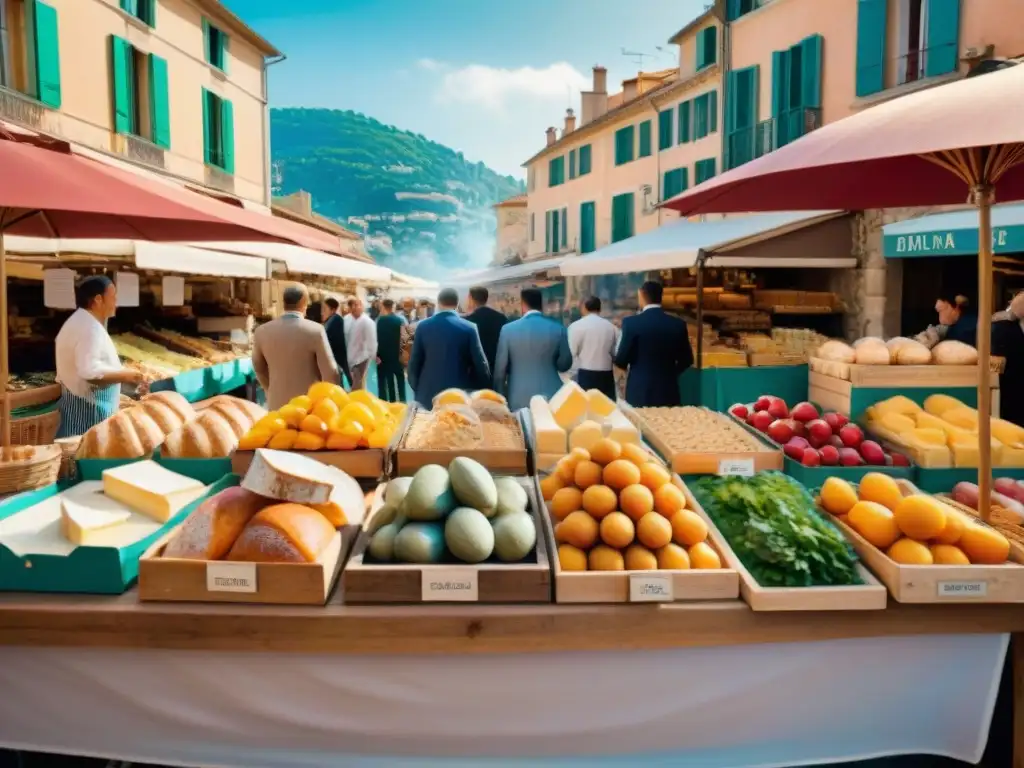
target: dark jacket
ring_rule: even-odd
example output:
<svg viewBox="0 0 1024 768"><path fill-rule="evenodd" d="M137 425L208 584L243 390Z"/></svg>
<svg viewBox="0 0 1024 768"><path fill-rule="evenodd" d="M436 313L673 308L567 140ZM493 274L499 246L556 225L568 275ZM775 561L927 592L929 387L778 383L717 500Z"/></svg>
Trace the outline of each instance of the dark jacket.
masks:
<svg viewBox="0 0 1024 768"><path fill-rule="evenodd" d="M352 376L349 368L343 318L339 313L335 313L324 323L329 345L338 367L344 377L342 384L346 378L351 386Z"/></svg>
<svg viewBox="0 0 1024 768"><path fill-rule="evenodd" d="M412 351L408 367L408 381L414 392L416 401L424 407L431 408L433 399L440 392L449 388L476 389L490 386L490 369L483 351L476 326L460 317L454 311L444 310L416 324Z"/></svg>
<svg viewBox="0 0 1024 768"><path fill-rule="evenodd" d="M377 356L383 366L397 367L401 366L400 355L402 327L406 325L405 319L398 315L393 314L382 314L376 319L377 337Z"/></svg>
<svg viewBox="0 0 1024 768"><path fill-rule="evenodd" d="M614 362L618 368L628 369L626 401L637 407L664 407L681 405L678 377L693 364L694 359L685 322L680 318L665 312L659 307L652 307L623 320L621 338Z"/></svg>
<svg viewBox="0 0 1024 768"><path fill-rule="evenodd" d="M477 326L482 346L492 373L494 371L499 337L502 327L510 321L504 314L487 306L478 308L473 312L465 316L466 320Z"/></svg>
<svg viewBox="0 0 1024 768"><path fill-rule="evenodd" d="M971 346L976 346L977 334L977 327L978 319L976 314L963 312L957 321L947 327L944 339L962 342Z"/></svg>
<svg viewBox="0 0 1024 768"><path fill-rule="evenodd" d="M1000 417L1024 428L1024 351L1024 332L1019 319L1013 318L994 322L992 326L992 355L1005 358L1005 368L1000 378Z"/></svg>

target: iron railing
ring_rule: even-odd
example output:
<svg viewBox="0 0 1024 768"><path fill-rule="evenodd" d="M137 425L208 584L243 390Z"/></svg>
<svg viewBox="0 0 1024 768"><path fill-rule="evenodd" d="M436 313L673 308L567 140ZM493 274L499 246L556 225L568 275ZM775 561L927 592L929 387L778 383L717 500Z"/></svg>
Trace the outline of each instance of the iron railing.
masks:
<svg viewBox="0 0 1024 768"><path fill-rule="evenodd" d="M755 126L739 129L730 134L726 142L726 168L731 169L764 155L801 137L821 126L821 109L802 107L785 111L777 118L772 118L760 122Z"/></svg>

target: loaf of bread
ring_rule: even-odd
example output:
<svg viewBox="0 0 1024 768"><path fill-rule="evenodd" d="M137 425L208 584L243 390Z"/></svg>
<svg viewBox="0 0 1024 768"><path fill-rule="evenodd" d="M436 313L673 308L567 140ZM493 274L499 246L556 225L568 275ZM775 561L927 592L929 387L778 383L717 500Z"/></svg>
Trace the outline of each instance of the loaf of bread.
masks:
<svg viewBox="0 0 1024 768"><path fill-rule="evenodd" d="M255 422L266 415L266 411L255 403L230 396L221 396L216 398L192 420L168 434L160 449L163 457L180 458L226 458L237 445L240 437L249 431Z"/></svg>
<svg viewBox="0 0 1024 768"><path fill-rule="evenodd" d="M314 562L328 546L336 534L335 529L321 513L307 506L291 503L285 503L266 507L257 513L246 526L229 552L227 560L244 562L305 563Z"/></svg>
<svg viewBox="0 0 1024 768"><path fill-rule="evenodd" d="M195 411L185 398L176 392L165 391L147 395L136 404L119 412L88 430L83 437L76 454L76 458L121 458L126 459L139 458L149 455L164 442L167 435L196 417Z"/></svg>
<svg viewBox="0 0 1024 768"><path fill-rule="evenodd" d="M221 560L227 555L245 527L260 510L274 502L240 487L230 487L205 500L186 520L164 550L163 557L205 560Z"/></svg>

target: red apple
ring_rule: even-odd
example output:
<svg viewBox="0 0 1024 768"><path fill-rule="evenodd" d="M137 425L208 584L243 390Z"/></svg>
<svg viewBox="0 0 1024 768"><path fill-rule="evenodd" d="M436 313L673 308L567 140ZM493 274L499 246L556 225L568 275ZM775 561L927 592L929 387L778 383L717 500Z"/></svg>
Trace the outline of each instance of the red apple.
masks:
<svg viewBox="0 0 1024 768"><path fill-rule="evenodd" d="M784 445L790 441L794 436L793 430L789 425L786 420L776 420L768 427L767 434L772 440L780 444Z"/></svg>
<svg viewBox="0 0 1024 768"><path fill-rule="evenodd" d="M766 411L777 419L785 419L789 417L789 410L785 402L780 398L774 398Z"/></svg>
<svg viewBox="0 0 1024 768"><path fill-rule="evenodd" d="M832 445L826 445L820 449L821 463L824 465L833 466L839 464L839 450Z"/></svg>
<svg viewBox="0 0 1024 768"><path fill-rule="evenodd" d="M835 415L838 420L840 429L850 423L849 417L841 413L837 412Z"/></svg>
<svg viewBox="0 0 1024 768"><path fill-rule="evenodd" d="M795 440L785 444L783 449L786 456L796 461L802 461L805 448L809 447L809 446L798 444Z"/></svg>
<svg viewBox="0 0 1024 768"><path fill-rule="evenodd" d="M828 423L833 430L834 433L838 433L844 424L841 420L840 414L833 412L830 412L823 414L822 419Z"/></svg>
<svg viewBox="0 0 1024 768"><path fill-rule="evenodd" d="M737 418L745 420L749 413L748 408L743 404L737 403L728 408L729 413Z"/></svg>
<svg viewBox="0 0 1024 768"><path fill-rule="evenodd" d="M801 422L808 422L819 418L819 414L814 405L808 402L801 402L792 408L790 412L791 417Z"/></svg>
<svg viewBox="0 0 1024 768"><path fill-rule="evenodd" d="M839 461L842 466L851 467L862 465L864 462L857 450L849 447L845 447L839 451Z"/></svg>
<svg viewBox="0 0 1024 768"><path fill-rule="evenodd" d="M905 455L898 453L891 453L892 463L893 466L904 467L909 467L910 465L909 459Z"/></svg>
<svg viewBox="0 0 1024 768"><path fill-rule="evenodd" d="M816 419L806 423L808 438L810 443L813 447L818 448L828 443L829 439L832 435L832 428L824 421L820 419Z"/></svg>
<svg viewBox="0 0 1024 768"><path fill-rule="evenodd" d="M791 445L796 445L802 450L811 446L807 439L801 436L795 436L786 444Z"/></svg>
<svg viewBox="0 0 1024 768"><path fill-rule="evenodd" d="M861 429L857 426L853 424L847 424L840 429L839 435L844 445L855 449L859 447L864 440L864 435Z"/></svg>
<svg viewBox="0 0 1024 768"><path fill-rule="evenodd" d="M885 466L885 454L882 448L876 441L866 440L860 444L859 449L861 455L867 464L878 466Z"/></svg>
<svg viewBox="0 0 1024 768"><path fill-rule="evenodd" d="M761 410L754 413L750 420L750 424L759 431L766 432L769 427L775 420L769 412Z"/></svg>
<svg viewBox="0 0 1024 768"><path fill-rule="evenodd" d="M828 445L835 447L837 450L845 447L841 439L837 434L834 434L829 438Z"/></svg>
<svg viewBox="0 0 1024 768"><path fill-rule="evenodd" d="M754 411L766 411L772 403L772 397L765 395L763 395L758 398L754 404Z"/></svg>
<svg viewBox="0 0 1024 768"><path fill-rule="evenodd" d="M805 466L812 467L816 467L821 465L821 456L817 450L813 448L806 448L804 451L801 463Z"/></svg>

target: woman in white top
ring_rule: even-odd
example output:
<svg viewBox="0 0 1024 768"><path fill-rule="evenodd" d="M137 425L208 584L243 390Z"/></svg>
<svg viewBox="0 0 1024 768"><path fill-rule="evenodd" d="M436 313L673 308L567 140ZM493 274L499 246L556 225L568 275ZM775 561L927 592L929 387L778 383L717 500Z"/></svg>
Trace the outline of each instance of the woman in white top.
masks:
<svg viewBox="0 0 1024 768"><path fill-rule="evenodd" d="M116 287L110 279L101 275L86 277L76 289L76 310L64 323L56 338L56 377L62 388L59 406L61 420L58 437L81 435L96 424L118 412L121 383L145 385L143 374L123 367L106 329L106 321L116 313Z"/></svg>

